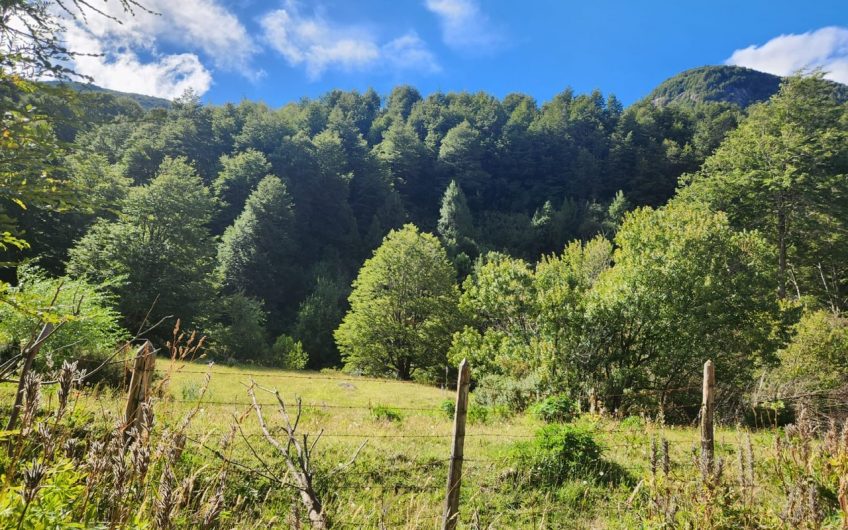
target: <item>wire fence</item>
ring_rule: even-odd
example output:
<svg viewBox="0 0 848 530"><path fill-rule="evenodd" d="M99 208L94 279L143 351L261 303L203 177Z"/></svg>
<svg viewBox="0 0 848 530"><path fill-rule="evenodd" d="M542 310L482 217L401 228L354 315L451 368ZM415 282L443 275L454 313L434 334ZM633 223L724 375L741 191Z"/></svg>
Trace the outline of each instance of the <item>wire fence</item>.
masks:
<svg viewBox="0 0 848 530"><path fill-rule="evenodd" d="M695 454L699 448L699 440L691 428L677 428L642 419L644 423L627 424L620 422L599 420L591 430L606 453L605 457L623 471L637 478L651 472L650 456L652 440L660 440L667 446L678 448L676 466L681 466L681 458L691 465L692 458L686 457L687 453ZM446 472L453 458L419 455L417 440L449 441L454 435L450 432L381 432L380 428L402 430L405 426L386 423L378 427L347 415L348 425L341 424L336 414L313 419L325 423L327 429L309 433L310 438L331 438L355 440L401 440L410 444L399 443L400 453L380 455L378 450L376 457L385 456L393 474L412 474L424 471L430 476ZM351 382L385 385L389 388L398 382L374 378L282 372L216 370L212 365L203 371L191 365L172 365L167 369L157 371L171 375L204 376L180 379L180 383L203 384L210 376L212 381L223 378L228 382L238 379L270 378L280 382L288 379ZM327 401L306 401L288 399L282 405L293 410L360 411L373 413L377 407L389 407L395 410L434 416L447 420L446 409L438 406L352 404ZM223 461L241 473L260 479L283 484L280 477L261 468L255 462L237 458L211 440L211 434L205 437L192 434L185 437L198 450ZM189 411L210 407L242 408L246 414L253 408L277 408L282 403L268 400L214 399L202 395L195 399L178 398L167 393L154 399L156 406L174 404ZM465 438L504 442L504 446L536 438L532 423L521 424L511 423L507 429L500 425L472 425L465 433ZM463 459L465 472L471 474L509 471L515 463L510 453L490 449L481 445L482 449L474 450L476 444L470 444L472 450ZM751 444L743 438L747 430L718 431L715 441L718 451L739 452ZM619 396L672 396L678 393L690 393L700 386L686 385L672 388L644 389ZM233 444L245 444L255 451L251 441L268 438L269 434L258 432L240 432ZM512 522L517 517L539 518L545 511L535 507L525 513L521 507L509 512ZM431 492L442 484L439 480L434 483L406 485L402 487ZM693 481L691 475L681 471L670 474L670 479L682 482ZM810 399L810 393L779 396L785 401L802 401ZM361 527L362 521L334 521L335 526ZM97 395L84 388L77 395L97 399ZM664 413L679 407L691 408L690 404L666 405ZM586 477L604 473L604 468L585 471ZM824 397L825 405L837 408L841 403ZM132 361L120 359L108 363L130 365ZM435 430L449 427L444 424L430 426ZM271 436L279 435L281 430L272 430ZM410 428L423 429L419 423ZM516 432L510 429L522 429L526 432ZM317 428L313 421L309 427Z"/></svg>

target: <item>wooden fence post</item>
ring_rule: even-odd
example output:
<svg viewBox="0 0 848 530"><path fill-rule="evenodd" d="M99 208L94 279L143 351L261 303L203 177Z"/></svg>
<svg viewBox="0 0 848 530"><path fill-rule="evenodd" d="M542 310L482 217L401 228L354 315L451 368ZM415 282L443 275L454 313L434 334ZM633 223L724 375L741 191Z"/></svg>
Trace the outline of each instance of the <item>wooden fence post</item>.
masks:
<svg viewBox="0 0 848 530"><path fill-rule="evenodd" d="M700 423L701 455L702 474L706 480L712 473L714 468L714 425L713 420L714 408L715 374L714 366L712 361L708 360L704 365L703 376L703 392Z"/></svg>
<svg viewBox="0 0 848 530"><path fill-rule="evenodd" d="M125 423L124 428L126 433L134 427L138 427L142 415L141 405L146 402L148 398L152 374L155 369L155 355L150 341L145 341L136 351L132 374L129 386L125 411Z"/></svg>
<svg viewBox="0 0 848 530"><path fill-rule="evenodd" d="M459 503L464 447L465 428L470 380L470 372L467 362L464 358L460 364L457 385L452 451L449 466L446 497L442 525L442 530L454 530L457 524L459 513Z"/></svg>

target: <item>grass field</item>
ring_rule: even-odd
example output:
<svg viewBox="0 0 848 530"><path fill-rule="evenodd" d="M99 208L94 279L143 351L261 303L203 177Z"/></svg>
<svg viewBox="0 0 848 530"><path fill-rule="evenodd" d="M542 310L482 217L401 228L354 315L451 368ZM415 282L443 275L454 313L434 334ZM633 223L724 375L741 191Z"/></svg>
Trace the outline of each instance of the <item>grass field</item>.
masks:
<svg viewBox="0 0 848 530"><path fill-rule="evenodd" d="M213 447L239 416L245 437L237 436L233 459L259 467L252 449L271 459L272 450L262 439L254 413L249 411L248 384L277 390L288 404L300 397L305 405L299 431L313 436L324 430L316 454L325 470L347 460L358 446L367 440L354 465L334 480L327 504L337 526L438 528L450 451L451 416L443 410L443 402L454 400L454 392L413 383L355 377L339 373L289 372L252 367L233 367L192 364L178 366L155 408L160 426L177 422L191 410L198 409L190 427L191 437ZM471 418L467 431L461 507L464 525L477 524L482 528L609 527L628 519L627 500L638 481L650 471L650 439L661 436L668 440L675 472L683 478L696 472L691 457L699 439L696 428L667 427L637 419L622 422L584 416L578 422L593 431L606 450L606 458L622 466L632 479L616 485L603 484L591 475L553 490L514 487L508 455L515 445L530 440L543 423L525 414L506 417ZM718 429L716 453L734 462L741 439L735 429ZM80 405L89 410L102 406L116 414L121 410L122 397L84 396ZM280 425L272 393L256 391L269 422ZM772 445L773 433L757 433L753 441L758 450ZM393 420L378 416L375 410L388 408L400 417ZM206 370L212 375L204 396L199 400ZM216 458L197 444L199 455ZM262 493L261 483L254 483L256 496Z"/></svg>
<svg viewBox="0 0 848 530"><path fill-rule="evenodd" d="M412 383L364 378L333 372L289 372L251 367L212 366L195 363L176 366L154 405L158 433L175 426L194 410L184 456L195 466L223 466L222 456L240 465L230 466L228 494L237 500L227 517L236 527L289 528L298 503L296 493L246 468L285 475L282 462L262 436L246 388L255 382L264 413L274 431L282 424L272 394L261 389L277 389L287 404L302 398L303 416L297 431L310 434L310 440L323 431L316 450L317 484L334 527L369 528L439 528L450 449L452 419L442 406L455 398L453 391ZM633 508L647 499L640 483L651 477L651 439L665 438L669 443L671 474L666 478L683 491L699 476L694 457L699 435L694 427L668 427L640 418L616 420L583 414L575 423L591 432L605 450L604 457L626 472L624 480L605 481L600 471L586 470L583 476L571 477L555 489L515 479L521 472L510 457L516 445L530 442L543 423L527 414L505 416L492 413L485 418L472 414L467 430L461 500L461 528L640 528L643 513ZM77 416L108 430L121 416L125 399L119 391L82 391L75 406ZM728 469L735 469L744 436L735 429L720 428L717 432L717 455L723 458ZM752 434L757 469L767 474L776 431L760 431ZM777 485L768 479L756 487L760 502L778 498ZM238 420L241 430L224 456L215 449ZM362 442L366 442L353 465L336 473L338 465L347 461ZM203 394L207 370L212 378ZM4 392L12 393L11 385L3 385Z"/></svg>

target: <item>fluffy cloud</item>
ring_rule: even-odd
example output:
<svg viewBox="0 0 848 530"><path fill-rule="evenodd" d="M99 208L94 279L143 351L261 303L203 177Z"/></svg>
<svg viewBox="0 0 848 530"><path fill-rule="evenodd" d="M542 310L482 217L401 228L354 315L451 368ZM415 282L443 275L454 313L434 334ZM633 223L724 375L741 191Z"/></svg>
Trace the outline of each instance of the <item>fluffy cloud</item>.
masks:
<svg viewBox="0 0 848 530"><path fill-rule="evenodd" d="M100 86L111 89L172 99L177 97L188 89L192 89L199 94L205 93L212 85L212 76L196 55L188 53L160 55L149 61L142 61L135 52L128 48L119 46L114 42L98 38L77 26L73 26L65 33L69 49L85 51L86 55L76 56L74 67L79 73L89 76Z"/></svg>
<svg viewBox="0 0 848 530"><path fill-rule="evenodd" d="M388 63L396 69L401 70L408 69L428 73L435 73L441 71L441 67L427 47L425 42L414 32L412 31L389 42L382 47L382 54Z"/></svg>
<svg viewBox="0 0 848 530"><path fill-rule="evenodd" d="M398 69L416 69L427 72L439 71L439 67L433 55L414 31L381 45L377 38L366 29L355 26L334 24L318 14L303 16L291 1L285 8L272 11L263 16L260 22L265 40L269 46L283 56L288 63L294 66L303 65L311 79L317 79L328 69L334 68L346 71L361 70L383 65Z"/></svg>
<svg viewBox="0 0 848 530"><path fill-rule="evenodd" d="M805 33L780 35L759 46L753 45L743 49L736 50L726 62L728 64L742 66L778 75L788 75L804 69L820 68L827 73L825 77L838 82L848 84L848 28L832 26Z"/></svg>
<svg viewBox="0 0 848 530"><path fill-rule="evenodd" d="M105 12L121 21L120 25L107 17L89 13L83 25L81 16L67 21L66 39L70 50L83 54L100 54L96 57L81 55L75 58L74 67L79 73L93 77L96 83L105 87L164 97L171 97L190 87L202 94L211 86L211 73L201 62L199 52L217 68L239 72L249 78L257 78L262 73L252 69L250 63L258 48L238 18L215 0L183 0L176 2L165 0L149 0L142 3L147 10L137 9L131 14L125 13L117 2L105 3ZM165 45L187 51L181 53L165 54L158 51Z"/></svg>
<svg viewBox="0 0 848 530"><path fill-rule="evenodd" d="M439 17L441 25L444 42L451 47L475 50L495 46L501 43L501 35L493 29L489 20L481 10L477 0L425 0L425 5L427 9Z"/></svg>

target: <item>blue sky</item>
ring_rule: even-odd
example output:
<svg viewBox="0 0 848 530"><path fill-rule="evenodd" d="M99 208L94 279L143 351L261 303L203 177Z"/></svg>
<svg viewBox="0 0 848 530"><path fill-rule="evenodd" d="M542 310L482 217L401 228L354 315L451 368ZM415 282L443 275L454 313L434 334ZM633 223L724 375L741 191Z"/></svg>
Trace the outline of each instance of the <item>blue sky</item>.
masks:
<svg viewBox="0 0 848 530"><path fill-rule="evenodd" d="M100 53L100 57L80 57L76 68L107 88L171 97L190 87L203 94L203 100L215 103L255 98L277 106L304 96L316 97L333 88L366 90L369 86L386 95L395 84L412 84L425 94L437 91L482 90L501 97L511 92L527 93L543 102L569 85L581 93L595 88L617 95L626 105L642 97L664 79L686 69L707 64L739 64L783 75L805 67L824 67L832 78L848 84L848 9L843 0L701 2L600 0L579 2L547 0L508 1L504 0L274 0L150 0L141 3L161 14L154 16L138 12L120 25L90 17L87 27L69 21L66 39L73 50Z"/></svg>

